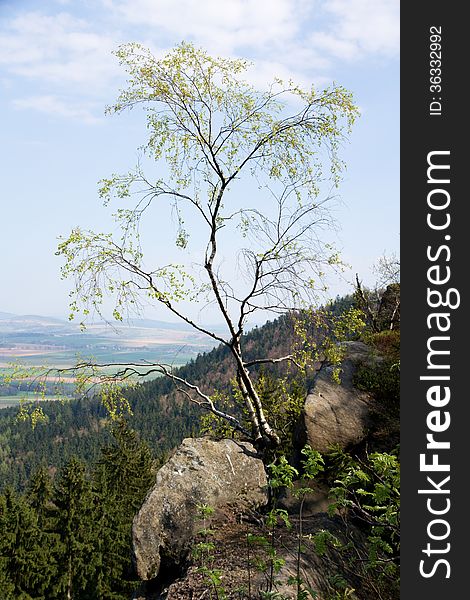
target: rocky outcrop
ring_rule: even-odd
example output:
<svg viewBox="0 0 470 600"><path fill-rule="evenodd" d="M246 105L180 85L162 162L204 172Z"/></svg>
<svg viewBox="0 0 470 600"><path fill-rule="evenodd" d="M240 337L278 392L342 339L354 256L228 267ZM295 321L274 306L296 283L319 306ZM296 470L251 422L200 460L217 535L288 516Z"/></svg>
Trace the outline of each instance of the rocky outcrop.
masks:
<svg viewBox="0 0 470 600"><path fill-rule="evenodd" d="M198 505L206 504L214 508L229 506L235 512L242 513L266 504L268 499L266 474L261 460L257 458L254 449L250 444L228 440L214 441L204 438L184 440L172 457L158 472L155 484L133 522L133 548L136 571L141 579L148 580L156 577L162 564L181 565L188 551L197 525Z"/></svg>
<svg viewBox="0 0 470 600"><path fill-rule="evenodd" d="M345 357L341 364L341 384L334 382L331 377L331 372L327 369L319 373L311 390L306 399L299 428L299 440L301 447L306 444L321 452L326 452L334 443L344 449L360 442L366 437L369 424L369 418L373 400L371 395L354 387L353 378L359 364L373 360L370 347L361 342L347 342Z"/></svg>

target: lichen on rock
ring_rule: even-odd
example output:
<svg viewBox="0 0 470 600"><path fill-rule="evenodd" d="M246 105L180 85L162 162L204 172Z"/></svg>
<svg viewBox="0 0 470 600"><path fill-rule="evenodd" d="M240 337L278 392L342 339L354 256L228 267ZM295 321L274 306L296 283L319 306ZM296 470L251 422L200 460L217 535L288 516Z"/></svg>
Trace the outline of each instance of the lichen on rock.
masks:
<svg viewBox="0 0 470 600"><path fill-rule="evenodd" d="M197 525L198 506L207 505L216 508L229 505L236 511L252 510L265 505L268 499L267 477L262 463L251 444L227 439L216 441L205 438L189 438L184 440L170 460L158 471L155 485L148 495L142 507L134 519L132 536L135 568L139 577L144 580L154 579L158 574L162 564L181 565L188 553Z"/></svg>

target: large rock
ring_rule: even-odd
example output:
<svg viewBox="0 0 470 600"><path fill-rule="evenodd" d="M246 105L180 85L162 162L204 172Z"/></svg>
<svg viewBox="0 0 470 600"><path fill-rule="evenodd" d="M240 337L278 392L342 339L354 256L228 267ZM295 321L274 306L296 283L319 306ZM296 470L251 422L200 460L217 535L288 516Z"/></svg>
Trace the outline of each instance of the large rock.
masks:
<svg viewBox="0 0 470 600"><path fill-rule="evenodd" d="M163 562L173 567L182 564L190 547L192 537L197 527L202 526L197 521L198 505L205 504L215 508L230 506L236 511L243 512L266 504L268 499L267 480L262 461L257 458L253 446L231 440L214 441L204 438L184 440L174 455L158 472L155 486L148 495L133 524L133 547L136 570L141 580L155 579Z"/></svg>
<svg viewBox="0 0 470 600"><path fill-rule="evenodd" d="M334 443L344 449L359 442L365 438L369 425L369 414L373 399L371 395L354 387L353 378L359 364L373 360L370 347L361 342L347 342L345 358L342 362L341 383L337 383L332 380L331 371L327 369L319 373L310 392L307 396L301 419L299 436L299 440L302 446L307 443L313 448L321 452L326 452Z"/></svg>

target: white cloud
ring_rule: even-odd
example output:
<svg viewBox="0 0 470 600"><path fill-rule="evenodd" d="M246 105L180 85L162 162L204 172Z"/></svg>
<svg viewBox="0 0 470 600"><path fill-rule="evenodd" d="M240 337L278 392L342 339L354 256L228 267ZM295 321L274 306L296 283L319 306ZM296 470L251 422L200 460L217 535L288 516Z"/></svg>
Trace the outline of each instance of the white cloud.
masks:
<svg viewBox="0 0 470 600"><path fill-rule="evenodd" d="M118 12L126 22L153 27L157 31L164 32L176 40L192 39L212 50L234 53L235 49L244 46L252 48L261 48L275 40L280 41L290 39L297 34L300 23L298 16L302 0L272 0L268 3L261 0L186 0L111 0L107 2L108 7Z"/></svg>
<svg viewBox="0 0 470 600"><path fill-rule="evenodd" d="M83 103L77 104L70 104L68 100L51 95L45 95L41 96L35 96L13 100L13 105L15 109L24 110L32 110L64 118L71 118L89 124L93 124L99 121L93 113L91 109L84 107Z"/></svg>
<svg viewBox="0 0 470 600"><path fill-rule="evenodd" d="M264 0L129 0L103 0L109 10L116 12L126 22L143 27L152 27L158 44L158 36L171 37L173 43L186 39L194 40L212 51L222 51L228 54L235 54L244 49L249 52L264 52L275 58L274 49L279 49L281 61L289 63L291 56L288 49L326 52L333 57L353 59L362 57L369 52L390 56L397 53L399 42L399 0Z"/></svg>
<svg viewBox="0 0 470 600"><path fill-rule="evenodd" d="M320 85L332 79L325 76L325 70L332 66L331 59L322 46L315 47L308 36L308 30L304 26L306 21L315 22L315 13L319 12L318 3L311 0L207 0L201 2L197 0L103 0L109 11L120 16L120 20L138 28L142 35L147 35L146 44L158 55L181 40L192 41L215 54L246 57L254 61L255 67L246 75L250 82L263 86L275 76L285 79L291 78L302 85L309 85L313 82Z"/></svg>
<svg viewBox="0 0 470 600"><path fill-rule="evenodd" d="M344 59L354 60L369 54L389 56L396 56L399 51L399 0L328 0L324 5L325 10L333 17L334 21L327 31L313 33L311 39L313 44L328 51L334 56Z"/></svg>
<svg viewBox="0 0 470 600"><path fill-rule="evenodd" d="M86 21L65 13L60 13L52 16L33 11L19 15L10 21L0 37L0 62L7 72L38 80L45 83L52 83L63 87L73 85L79 86L86 85L91 86L95 89L105 87L111 78L118 73L117 61L110 55L116 44L115 39L110 33L104 34L93 32Z"/></svg>
<svg viewBox="0 0 470 600"><path fill-rule="evenodd" d="M159 54L183 40L190 40L216 54L246 57L254 61L256 66L247 76L255 84L264 84L275 75L304 84L314 82L321 85L331 79L337 61L352 61L374 56L392 57L398 53L399 0L247 0L102 0L93 4L93 13L88 3L71 3L64 0L54 0L55 6L45 3L43 11L17 11L13 18L0 24L0 66L4 70L3 79L19 77L21 82L34 82L34 92L38 109L73 118L92 118L92 104L102 107L112 100L123 81L123 74L111 52L123 41L141 41ZM32 99L28 96L24 100L25 106Z"/></svg>
<svg viewBox="0 0 470 600"><path fill-rule="evenodd" d="M95 31L94 25L85 19L64 12L48 15L36 11L19 13L0 29L0 66L4 71L3 79L10 81L10 93L15 98L12 102L15 108L30 109L88 123L96 122L102 114L105 103L110 100L108 88L117 89L124 76L111 52L118 46L118 35L109 28L103 32ZM24 99L17 99L26 87L28 94ZM94 106L100 107L93 116ZM34 95L30 95L33 88Z"/></svg>
<svg viewBox="0 0 470 600"><path fill-rule="evenodd" d="M330 56L346 60L352 60L357 54L357 45L353 42L349 40L341 39L334 35L324 32L318 32L311 35L310 40L313 46L319 49Z"/></svg>

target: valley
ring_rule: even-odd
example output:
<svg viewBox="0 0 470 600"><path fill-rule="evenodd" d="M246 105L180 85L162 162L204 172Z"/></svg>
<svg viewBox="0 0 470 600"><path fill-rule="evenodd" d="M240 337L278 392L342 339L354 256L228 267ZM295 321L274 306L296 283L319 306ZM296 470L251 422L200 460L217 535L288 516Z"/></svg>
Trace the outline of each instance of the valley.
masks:
<svg viewBox="0 0 470 600"><path fill-rule="evenodd" d="M158 362L180 366L195 358L200 353L210 350L213 346L206 337L183 325L145 319L137 319L115 325L100 322L89 325L83 332L77 324L54 318L35 315L18 315L0 312L0 409L18 404L20 400L32 396L32 382L35 369L66 369L72 367L79 361L88 361L101 364L119 363L124 364L136 363L147 364ZM50 401L59 397L54 387L55 377L51 375L46 380L48 384L43 396ZM68 395L73 393L74 376L65 374L63 378L68 384L62 392ZM24 371L32 369L31 379L20 381L15 376L18 370ZM113 367L109 366L104 372L112 373Z"/></svg>

